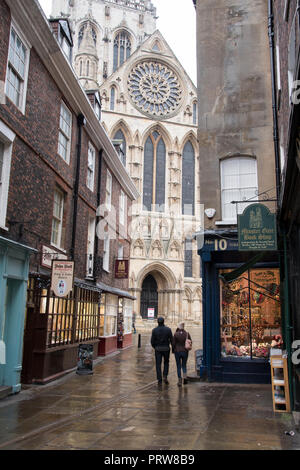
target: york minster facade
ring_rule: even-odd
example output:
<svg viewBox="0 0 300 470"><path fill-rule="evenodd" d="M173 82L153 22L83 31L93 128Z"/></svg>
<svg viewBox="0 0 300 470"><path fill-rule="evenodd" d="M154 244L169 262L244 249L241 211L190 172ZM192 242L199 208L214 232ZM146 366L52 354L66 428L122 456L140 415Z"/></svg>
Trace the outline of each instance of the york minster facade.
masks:
<svg viewBox="0 0 300 470"><path fill-rule="evenodd" d="M120 150L120 156L139 192L140 196L132 211L131 224L128 228L132 239L130 261L129 284L132 295L136 297L134 308L139 326L151 323L151 319L163 315L171 325L183 319L188 323L202 325L200 258L197 253L196 242L191 235L199 229L200 223L199 152L197 140L197 89L156 26L157 11L150 0L53 0L52 18L63 17L68 19L73 33L73 66L84 89L89 92L98 91L101 97L101 120L109 136Z"/></svg>

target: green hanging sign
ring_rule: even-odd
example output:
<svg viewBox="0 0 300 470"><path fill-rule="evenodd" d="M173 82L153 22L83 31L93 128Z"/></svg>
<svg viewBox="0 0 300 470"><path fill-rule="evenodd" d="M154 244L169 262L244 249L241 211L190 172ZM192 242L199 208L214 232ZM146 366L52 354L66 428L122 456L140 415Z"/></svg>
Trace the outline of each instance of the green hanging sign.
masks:
<svg viewBox="0 0 300 470"><path fill-rule="evenodd" d="M264 204L256 203L247 207L241 215L238 215L238 229L239 251L277 251L277 238L276 215L270 212L270 211Z"/></svg>

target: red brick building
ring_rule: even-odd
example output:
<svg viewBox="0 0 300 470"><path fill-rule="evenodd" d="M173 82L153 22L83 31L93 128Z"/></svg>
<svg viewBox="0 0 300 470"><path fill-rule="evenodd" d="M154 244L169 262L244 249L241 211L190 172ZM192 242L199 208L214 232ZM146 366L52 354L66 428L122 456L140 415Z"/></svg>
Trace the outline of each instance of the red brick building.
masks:
<svg viewBox="0 0 300 470"><path fill-rule="evenodd" d="M85 94L70 64L72 49L72 38L67 21L60 19L49 24L36 0L0 0L0 202L0 267L0 307L3 325L8 314L7 300L16 287L7 280L17 278L13 271L21 264L16 260L7 268L12 259L7 248L19 250L24 259L25 270L20 281L28 286L26 306L24 297L23 312L16 321L20 330L18 341L20 351L24 332L24 354L20 353L11 367L22 368L22 382L44 383L75 367L79 343L93 344L94 358L131 344L131 297L128 293L128 279L117 279L115 272L115 261L120 259L126 262L129 257L130 238L126 230L131 203L139 195L117 152L101 124L100 103L97 93ZM56 258L75 261L74 288L67 298L56 298L50 288L51 261ZM12 332L6 331L4 339L8 351ZM11 386L3 371L0 385Z"/></svg>

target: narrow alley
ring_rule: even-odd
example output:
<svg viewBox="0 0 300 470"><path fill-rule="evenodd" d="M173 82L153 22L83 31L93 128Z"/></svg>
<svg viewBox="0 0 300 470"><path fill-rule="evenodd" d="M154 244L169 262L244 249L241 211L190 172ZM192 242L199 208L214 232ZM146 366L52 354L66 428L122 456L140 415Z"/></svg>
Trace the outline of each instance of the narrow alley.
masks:
<svg viewBox="0 0 300 470"><path fill-rule="evenodd" d="M300 435L293 427L292 414L273 413L271 385L256 385L220 384L192 381L179 389L177 385L175 361L172 355L170 362L169 386L157 387L154 356L150 343L150 335L143 335L138 349L138 335L134 335L134 347L118 352L97 362L94 366L94 375L80 376L74 371L63 378L47 385L30 387L16 396L8 397L0 402L0 450L7 450L198 450L255 450L300 449ZM194 351L189 357L189 372L191 376L195 372ZM198 339L195 331L191 331L196 349ZM294 436L284 434L291 431L295 432Z"/></svg>

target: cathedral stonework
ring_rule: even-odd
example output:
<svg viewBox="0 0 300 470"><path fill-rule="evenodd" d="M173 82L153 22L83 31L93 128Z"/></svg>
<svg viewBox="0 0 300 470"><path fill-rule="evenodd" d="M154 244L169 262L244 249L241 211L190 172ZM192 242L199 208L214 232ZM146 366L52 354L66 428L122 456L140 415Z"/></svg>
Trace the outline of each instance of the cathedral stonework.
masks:
<svg viewBox="0 0 300 470"><path fill-rule="evenodd" d="M73 54L74 68L83 87L87 90L100 92L102 104L101 121L110 138L122 149L120 158L127 169L141 196L133 208L131 231L131 248L129 280L130 292L135 297L134 310L137 315L137 326L141 330L154 326L148 314L162 315L171 326L182 320L190 325L195 324L202 326L201 287L200 259L197 253L197 246L191 235L199 229L200 221L199 152L197 138L197 90L161 33L156 28L157 10L150 0L53 0L52 16L68 17L74 37L74 49Z"/></svg>
<svg viewBox="0 0 300 470"><path fill-rule="evenodd" d="M151 60L143 60L132 69L129 75L128 82L129 94L132 101L136 107L144 113L156 117L160 117L164 118L176 112L181 103L182 92L178 77L167 65Z"/></svg>

